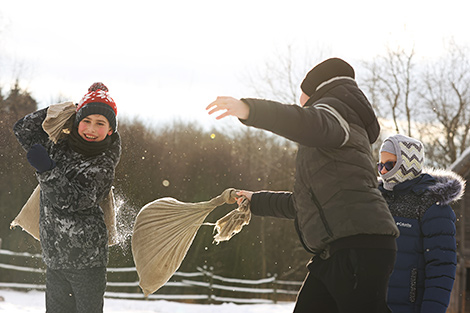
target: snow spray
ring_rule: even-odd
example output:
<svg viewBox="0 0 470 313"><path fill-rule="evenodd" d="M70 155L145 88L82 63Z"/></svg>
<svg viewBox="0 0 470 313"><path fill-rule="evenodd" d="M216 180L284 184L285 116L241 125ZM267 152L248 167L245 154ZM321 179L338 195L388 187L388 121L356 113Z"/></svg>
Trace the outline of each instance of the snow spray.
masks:
<svg viewBox="0 0 470 313"><path fill-rule="evenodd" d="M115 194L115 207L116 217L117 239L118 243L116 245L126 254L129 250L135 219L139 210L129 205L129 201L121 194Z"/></svg>

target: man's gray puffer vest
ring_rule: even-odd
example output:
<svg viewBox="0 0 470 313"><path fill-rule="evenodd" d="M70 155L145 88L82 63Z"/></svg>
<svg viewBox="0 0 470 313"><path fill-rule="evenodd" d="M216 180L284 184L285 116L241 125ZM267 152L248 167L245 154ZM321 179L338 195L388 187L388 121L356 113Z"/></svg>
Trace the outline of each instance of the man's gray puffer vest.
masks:
<svg viewBox="0 0 470 313"><path fill-rule="evenodd" d="M87 157L71 149L68 143L68 136L54 144L41 127L47 112L47 108L30 114L18 121L14 127L14 132L23 148L28 151L33 144L42 144L47 150L50 156L56 163L56 167L49 171L36 174L41 187L40 206L40 239L44 261L49 268L58 269L80 269L106 266L108 259L108 238L102 210L99 206L100 201L108 194L114 180L115 168L119 160L121 151L120 138L116 131L112 136L112 143L109 148L97 156Z"/></svg>
<svg viewBox="0 0 470 313"><path fill-rule="evenodd" d="M293 193L296 223L301 240L308 250L325 258L329 258L329 244L337 239L358 235L383 235L397 237L398 231L385 201L377 188L377 176L370 146L377 139L380 130L377 120L370 104L358 87L354 80L345 78L334 81L319 89L303 108L272 103L266 105L264 100L243 99L250 107L250 118L243 123L270 130L299 143L296 165L295 184ZM302 124L304 129L298 129Z"/></svg>

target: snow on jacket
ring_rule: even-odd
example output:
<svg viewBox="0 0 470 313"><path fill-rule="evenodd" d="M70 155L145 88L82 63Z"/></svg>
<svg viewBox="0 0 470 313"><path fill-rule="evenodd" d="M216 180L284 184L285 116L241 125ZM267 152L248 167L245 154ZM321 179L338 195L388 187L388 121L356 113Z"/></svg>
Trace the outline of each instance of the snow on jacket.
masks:
<svg viewBox="0 0 470 313"><path fill-rule="evenodd" d="M398 230L383 198L377 188L377 182L370 144L376 140L380 130L377 120L370 104L353 79L342 78L324 85L308 101L304 107L293 105L284 105L276 102L256 99L241 99L250 106L250 114L247 120L242 120L244 124L268 130L301 144L297 154L294 193L255 193L252 198L251 210L253 214L283 217L294 219L302 243L307 250L324 258L328 258L331 244L339 239L360 235L384 235L382 239L394 244L394 237L398 236Z"/></svg>
<svg viewBox="0 0 470 313"><path fill-rule="evenodd" d="M442 171L428 171L428 174L422 174L414 179L403 182L395 186L392 192L383 188L383 181L380 181L379 188L387 202L391 212L400 231L400 236L397 240L398 251L395 267L389 281L388 303L393 312L406 313L445 313L448 307L456 271L456 258L455 221L456 217L449 204L461 198L464 191L464 180L454 172Z"/></svg>
<svg viewBox="0 0 470 313"><path fill-rule="evenodd" d="M98 205L109 192L114 179L115 169L120 157L121 150L119 133L112 134L112 143L109 148L97 156L89 157L76 152L69 147L68 138L61 139L55 144L49 140L47 133L41 127L47 113L47 108L27 115L18 121L14 126L13 130L23 148L28 151L33 144L42 144L56 164L54 169L41 173L36 173L41 188L40 205L40 239L44 261L49 268L58 269L80 269L106 266L108 259L108 237L102 209Z"/></svg>

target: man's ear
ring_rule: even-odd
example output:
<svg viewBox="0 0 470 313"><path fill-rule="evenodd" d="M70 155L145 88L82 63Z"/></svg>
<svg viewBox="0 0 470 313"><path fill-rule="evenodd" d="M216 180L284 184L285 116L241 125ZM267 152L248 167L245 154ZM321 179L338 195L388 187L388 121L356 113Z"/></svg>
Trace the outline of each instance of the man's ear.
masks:
<svg viewBox="0 0 470 313"><path fill-rule="evenodd" d="M112 136L113 130L111 127L108 132L109 137L111 134Z"/></svg>

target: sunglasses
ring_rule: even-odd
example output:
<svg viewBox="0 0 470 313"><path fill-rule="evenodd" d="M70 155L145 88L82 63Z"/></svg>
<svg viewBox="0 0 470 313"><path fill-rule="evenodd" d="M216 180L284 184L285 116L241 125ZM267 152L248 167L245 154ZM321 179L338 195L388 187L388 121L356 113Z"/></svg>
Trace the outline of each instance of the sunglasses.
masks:
<svg viewBox="0 0 470 313"><path fill-rule="evenodd" d="M377 167L379 172L381 172L384 167L387 171L388 171L392 170L395 165L396 165L396 161L388 161L384 163L377 163Z"/></svg>

